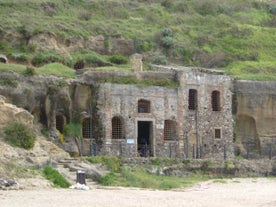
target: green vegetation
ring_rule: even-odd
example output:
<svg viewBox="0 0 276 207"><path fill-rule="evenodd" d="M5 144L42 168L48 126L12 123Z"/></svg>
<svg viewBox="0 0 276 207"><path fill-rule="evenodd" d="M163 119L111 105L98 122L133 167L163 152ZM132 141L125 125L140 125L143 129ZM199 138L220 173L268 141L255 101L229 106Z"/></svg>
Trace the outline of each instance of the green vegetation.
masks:
<svg viewBox="0 0 276 207"><path fill-rule="evenodd" d="M60 63L52 63L44 65L43 66L38 68L34 67L26 66L18 64L6 64L0 63L0 72L13 72L21 74L27 76L40 75L49 76L47 75L52 75L67 78L74 78L75 76L75 70L68 67ZM15 82L18 80L12 80L7 82L6 80L2 80L0 83L2 85L10 85L13 87L17 87L17 84Z"/></svg>
<svg viewBox="0 0 276 207"><path fill-rule="evenodd" d="M87 158L88 161L92 163L100 163L106 166L107 166L108 170L112 172L110 173L116 173L121 171L121 162L119 158L118 157L102 156L98 156L96 157L91 157Z"/></svg>
<svg viewBox="0 0 276 207"><path fill-rule="evenodd" d="M135 187L143 188L158 189L167 190L177 188L190 187L200 182L208 179L207 177L196 174L182 178L172 176L168 176L154 175L149 173L146 168L138 167L133 167L131 168L122 168L120 174L116 174L112 172L102 177L101 184L111 186Z"/></svg>
<svg viewBox="0 0 276 207"><path fill-rule="evenodd" d="M58 63L52 63L43 66L37 69L38 74L43 75L53 75L66 78L74 78L75 76L75 70L72 69L62 64Z"/></svg>
<svg viewBox="0 0 276 207"><path fill-rule="evenodd" d="M143 86L160 86L170 88L175 88L179 86L179 83L170 79L166 78L157 80L153 79L146 78L141 80L139 80L135 77L112 77L108 78L104 78L100 81L103 82L105 82L121 84L134 84L142 87Z"/></svg>
<svg viewBox="0 0 276 207"><path fill-rule="evenodd" d="M104 165L109 169L110 173L109 173L101 178L100 182L102 185L111 186L135 187L144 188L158 189L167 190L177 188L189 187L194 185L199 182L204 181L209 178L200 174L193 173L189 176L182 178L171 176L156 175L149 173L148 168L140 167L124 167L118 157L102 156L98 156L96 157L92 157L86 158L89 162L94 163L100 163ZM158 167L162 165L166 165L179 164L181 161L167 158L163 159L159 158L150 159L149 166Z"/></svg>
<svg viewBox="0 0 276 207"><path fill-rule="evenodd" d="M30 149L33 148L34 144L35 144L36 136L32 129L31 129L26 125L21 123L13 122L13 123L6 124L8 125L4 128L4 136L5 140L9 142L10 144L14 146L19 147L26 149Z"/></svg>
<svg viewBox="0 0 276 207"><path fill-rule="evenodd" d="M46 64L57 62L72 68L77 61L85 59L87 66L93 67L112 66L119 64L116 68L121 68L121 64L129 64L125 55L114 51L112 39L121 37L129 42L128 47L133 46L133 52L143 53L145 63L172 64L178 64L188 66L200 66L210 68L219 68L227 71L237 79L270 80L276 80L276 44L275 40L276 34L276 2L252 0L195 0L191 1L175 0L158 0L144 1L120 0L108 1L97 0L93 1L61 0L27 0L23 2L19 0L0 0L0 33L2 37L0 44L0 53L6 54L9 58L22 63L31 62L37 67ZM86 41L92 36L102 35L106 52L99 54L89 49L60 52L48 48L46 43L45 50L37 49L38 45L32 45L31 38L43 32L54 37L58 42L69 47L74 44L75 39Z"/></svg>
<svg viewBox="0 0 276 207"><path fill-rule="evenodd" d="M19 161L14 159L9 159L9 160L5 162L1 162L0 169L0 174L3 175L7 176L10 178L25 178L23 179L29 178L33 178L39 175L41 175L41 171L37 168L35 167L25 166L17 162Z"/></svg>
<svg viewBox="0 0 276 207"><path fill-rule="evenodd" d="M43 169L43 173L46 179L50 180L54 185L55 187L68 188L70 185L68 181L56 170L49 166L47 166Z"/></svg>
<svg viewBox="0 0 276 207"><path fill-rule="evenodd" d="M12 88L17 88L18 84L18 81L12 78L8 77L5 78L0 80L0 85L14 87Z"/></svg>
<svg viewBox="0 0 276 207"><path fill-rule="evenodd" d="M78 123L68 123L70 124L66 124L64 128L64 132L65 136L75 137L79 139L82 138L82 125Z"/></svg>

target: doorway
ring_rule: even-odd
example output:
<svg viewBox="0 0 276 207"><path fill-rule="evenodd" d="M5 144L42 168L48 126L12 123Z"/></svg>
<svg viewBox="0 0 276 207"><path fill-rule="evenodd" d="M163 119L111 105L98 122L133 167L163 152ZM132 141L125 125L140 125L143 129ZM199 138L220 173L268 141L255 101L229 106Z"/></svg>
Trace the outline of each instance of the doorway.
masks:
<svg viewBox="0 0 276 207"><path fill-rule="evenodd" d="M153 156L153 151L152 130L152 121L138 121L138 131L137 136L138 134L137 141L138 145L137 148L138 152L141 157L146 157Z"/></svg>

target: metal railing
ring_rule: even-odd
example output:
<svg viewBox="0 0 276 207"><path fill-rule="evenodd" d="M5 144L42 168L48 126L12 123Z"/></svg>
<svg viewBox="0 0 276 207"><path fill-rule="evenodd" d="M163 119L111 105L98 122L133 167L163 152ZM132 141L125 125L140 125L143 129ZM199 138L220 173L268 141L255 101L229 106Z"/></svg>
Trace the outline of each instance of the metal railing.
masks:
<svg viewBox="0 0 276 207"><path fill-rule="evenodd" d="M150 157L154 156L163 157L173 158L194 159L198 159L211 158L216 156L224 159L228 159L228 149L227 145L220 146L220 149L218 150L214 147L206 151L202 145L197 146L195 145L190 145L186 143L180 147L177 142L171 143L167 143L163 145L138 145L130 145L124 142L114 142L116 143L102 144L92 143L90 147L91 152L90 156L106 155L124 157ZM276 144L271 143L264 146L259 149L256 149L255 145L250 143L245 144L245 150L242 152L237 148L235 146L234 155L241 157L245 159L274 159L276 156Z"/></svg>

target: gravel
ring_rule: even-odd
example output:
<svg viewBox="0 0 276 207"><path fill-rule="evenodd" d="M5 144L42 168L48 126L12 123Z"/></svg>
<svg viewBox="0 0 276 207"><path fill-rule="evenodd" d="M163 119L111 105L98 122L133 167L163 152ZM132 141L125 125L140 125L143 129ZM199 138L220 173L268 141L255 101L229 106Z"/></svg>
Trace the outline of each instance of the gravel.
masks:
<svg viewBox="0 0 276 207"><path fill-rule="evenodd" d="M0 191L0 207L54 207L58 206L75 207L84 207L89 206L98 207L109 207L113 206L124 207L171 207L175 206L179 207L183 206L188 207L254 207L276 207L276 178L246 178L240 179L226 179L218 182L214 181L205 182L191 188L179 189L168 191L151 190L126 188L111 188L83 190L67 189L51 189L47 188L12 191Z"/></svg>

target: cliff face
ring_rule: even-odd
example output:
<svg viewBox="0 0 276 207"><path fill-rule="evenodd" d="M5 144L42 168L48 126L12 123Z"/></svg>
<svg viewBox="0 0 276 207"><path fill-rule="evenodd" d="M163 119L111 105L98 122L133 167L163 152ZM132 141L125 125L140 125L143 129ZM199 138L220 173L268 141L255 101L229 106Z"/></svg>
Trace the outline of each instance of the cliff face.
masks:
<svg viewBox="0 0 276 207"><path fill-rule="evenodd" d="M0 73L0 79L15 79L18 83L17 87L7 86L0 86L0 94L6 97L6 101L28 110L34 117L34 123L41 123L53 132L57 128L61 133L63 130L63 126L71 121L75 113L82 112L81 115L84 116L84 112L89 111L89 104L94 95L93 81L99 78L104 74L93 73L93 75L86 73L78 79L65 81L60 78L54 77L44 77L40 76L26 77L12 73ZM269 147L276 145L276 82L237 81L233 83L234 100L233 107L236 123L236 130L235 143L238 154L245 154L249 143L255 152L263 151L268 155ZM162 79L165 73L159 73L158 77ZM112 76L116 76L115 72ZM231 127L232 123L228 125ZM151 75L149 72L147 75Z"/></svg>
<svg viewBox="0 0 276 207"><path fill-rule="evenodd" d="M238 81L234 84L234 91L236 95L236 127L236 142L239 146L241 151L245 150L245 146L249 143L249 144L253 145L256 150L264 150L270 145L276 143L276 82Z"/></svg>

